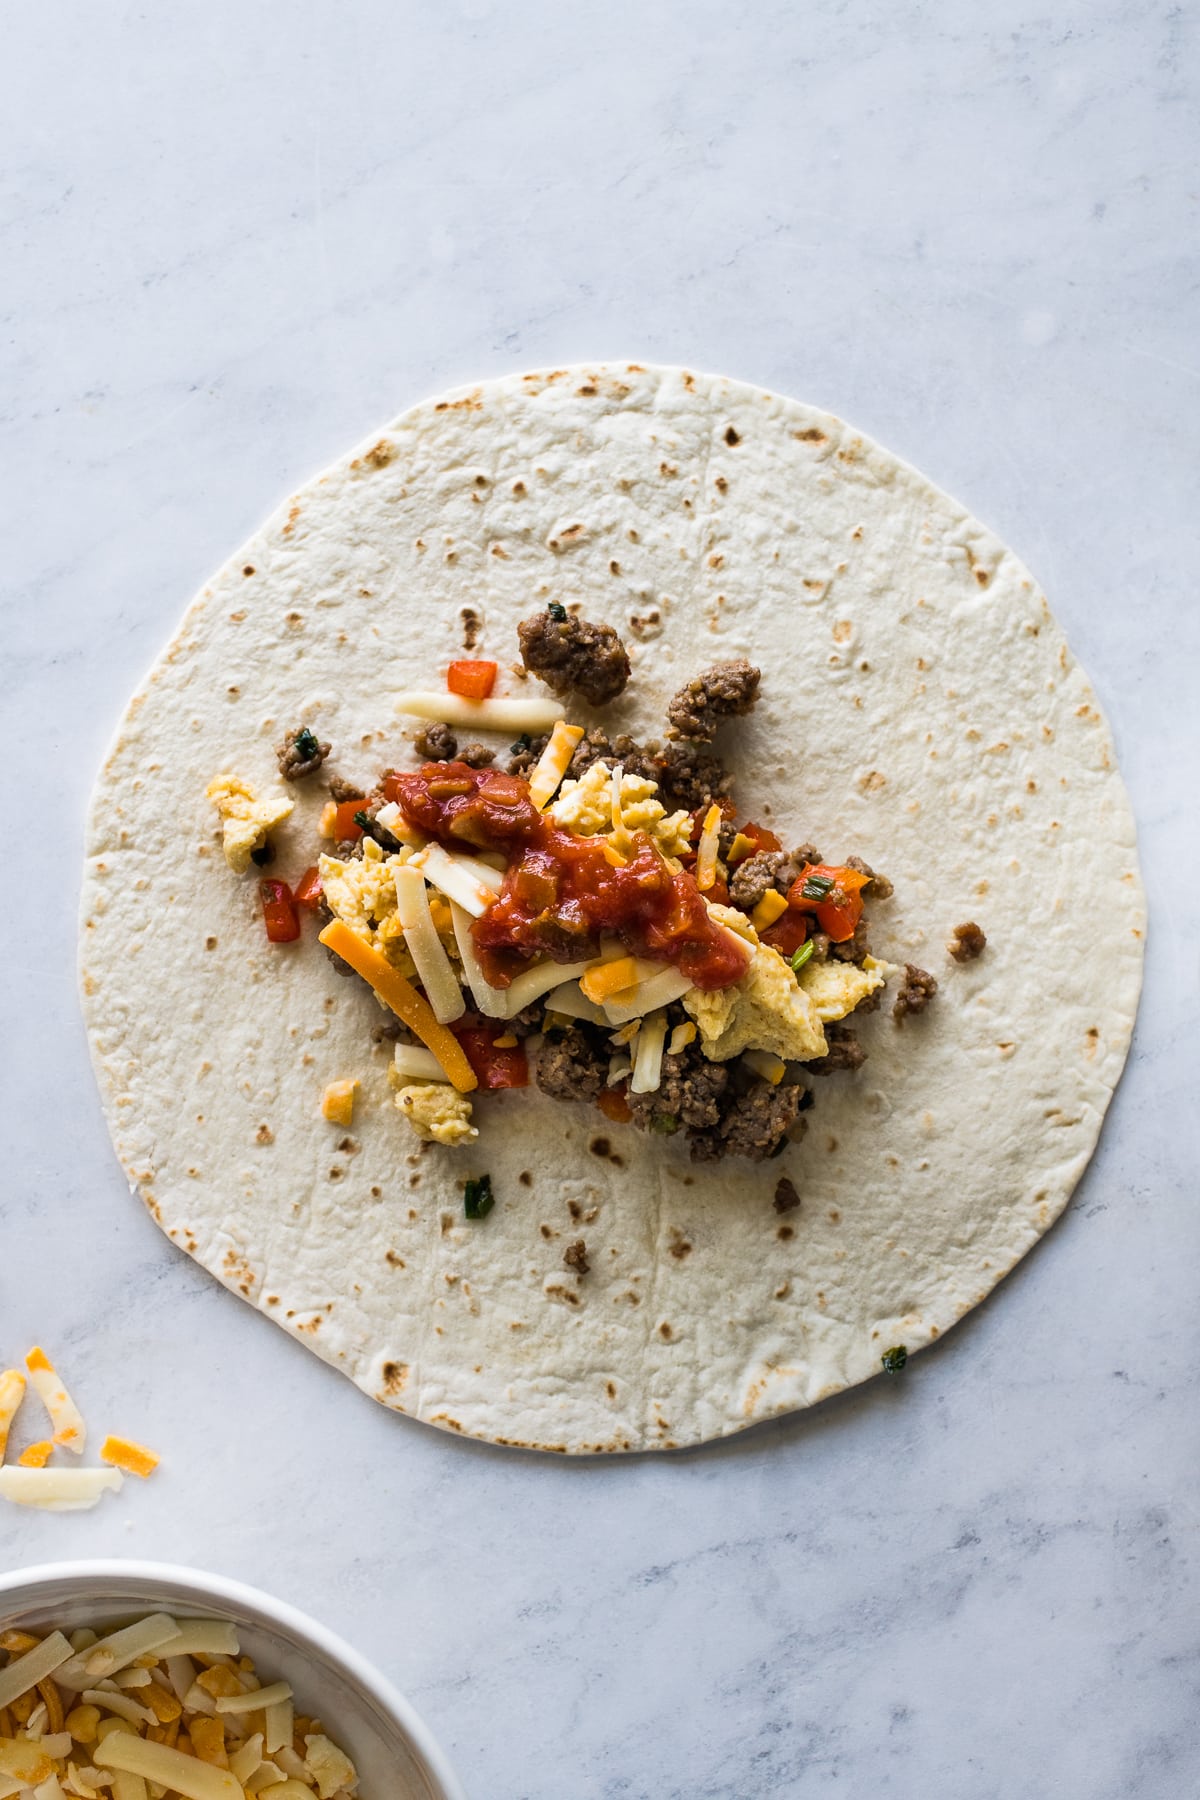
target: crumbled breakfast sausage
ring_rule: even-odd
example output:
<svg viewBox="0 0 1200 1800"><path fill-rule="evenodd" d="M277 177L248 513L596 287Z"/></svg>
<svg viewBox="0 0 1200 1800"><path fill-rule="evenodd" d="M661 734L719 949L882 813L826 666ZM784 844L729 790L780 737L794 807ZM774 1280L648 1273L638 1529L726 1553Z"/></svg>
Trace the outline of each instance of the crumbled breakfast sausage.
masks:
<svg viewBox="0 0 1200 1800"><path fill-rule="evenodd" d="M587 1259L585 1240L580 1239L572 1242L565 1248L562 1259L565 1266L575 1271L579 1276L583 1276L589 1271L590 1265Z"/></svg>
<svg viewBox="0 0 1200 1800"><path fill-rule="evenodd" d="M540 734L532 738L525 734L522 739L510 747L510 753L506 768L509 774L527 777L549 742L549 734Z"/></svg>
<svg viewBox="0 0 1200 1800"><path fill-rule="evenodd" d="M868 934L870 922L863 916L857 924L850 939L831 944L831 955L837 960L861 964L865 958L872 954Z"/></svg>
<svg viewBox="0 0 1200 1800"><path fill-rule="evenodd" d="M651 1093L626 1095L633 1123L643 1130L672 1132L681 1126L700 1129L717 1125L720 1119L720 1101L728 1086L729 1072L726 1065L712 1061L704 1056L697 1042L678 1053L664 1055L659 1088Z"/></svg>
<svg viewBox="0 0 1200 1800"><path fill-rule="evenodd" d="M574 1025L561 1033L548 1033L537 1058L534 1078L541 1091L555 1099L594 1101L606 1084L609 1065L609 1047L596 1035L589 1034L582 1026Z"/></svg>
<svg viewBox="0 0 1200 1800"><path fill-rule="evenodd" d="M958 962L965 962L976 959L982 952L986 945L987 940L984 932L976 923L969 921L954 927L953 935L947 946L951 956Z"/></svg>
<svg viewBox="0 0 1200 1800"><path fill-rule="evenodd" d="M892 1010L893 1016L898 1024L902 1024L905 1015L922 1013L939 988L935 976L908 962L905 966L905 982L897 995Z"/></svg>
<svg viewBox="0 0 1200 1800"><path fill-rule="evenodd" d="M855 870L863 874L868 878L861 891L863 895L878 899L886 899L892 896L895 888L889 878L875 871L862 859L856 856L850 856L845 859L844 866Z"/></svg>
<svg viewBox="0 0 1200 1800"><path fill-rule="evenodd" d="M417 735L414 746L418 754L428 761L433 762L454 761L458 754L457 738L445 723L435 722L424 727Z"/></svg>
<svg viewBox="0 0 1200 1800"><path fill-rule="evenodd" d="M755 1080L745 1093L730 1095L720 1124L714 1128L689 1132L692 1159L696 1161L714 1160L725 1155L739 1156L755 1161L765 1160L779 1151L800 1109L803 1088L782 1084L774 1086L764 1080Z"/></svg>
<svg viewBox="0 0 1200 1800"><path fill-rule="evenodd" d="M826 1025L825 1030L828 1052L826 1056L809 1062L803 1065L809 1074L825 1076L838 1072L856 1072L867 1058L854 1029L846 1024L831 1023Z"/></svg>
<svg viewBox="0 0 1200 1800"><path fill-rule="evenodd" d="M318 771L331 751L331 743L320 740L308 727L302 726L289 731L275 749L281 776L290 783L299 780Z"/></svg>
<svg viewBox="0 0 1200 1800"><path fill-rule="evenodd" d="M769 891L774 891L776 874L785 857L783 852L761 851L752 855L736 866L729 884L730 897L733 905L751 913Z"/></svg>
<svg viewBox="0 0 1200 1800"><path fill-rule="evenodd" d="M333 801L339 804L343 804L351 800L365 799L365 792L359 785L339 777L333 777L329 783L329 792Z"/></svg>
<svg viewBox="0 0 1200 1800"><path fill-rule="evenodd" d="M783 1214L798 1209L801 1203L800 1197L793 1183L788 1177L784 1176L777 1182L774 1194L773 1206L776 1213Z"/></svg>
<svg viewBox="0 0 1200 1800"><path fill-rule="evenodd" d="M666 745L658 765L657 779L663 804L670 809L694 810L730 799L733 788L733 777L716 756L690 743Z"/></svg>
<svg viewBox="0 0 1200 1800"><path fill-rule="evenodd" d="M712 666L695 677L673 697L668 707L667 716L674 736L707 742L712 740L718 727L725 719L749 712L757 699L761 672L744 658L736 658Z"/></svg>
<svg viewBox="0 0 1200 1800"><path fill-rule="evenodd" d="M489 766L495 761L495 751L478 742L470 742L458 752L458 759L472 769L477 769Z"/></svg>
<svg viewBox="0 0 1200 1800"><path fill-rule="evenodd" d="M592 623L568 614L560 607L553 613L549 608L519 623L518 632L523 664L563 699L575 690L591 705L600 706L616 698L624 689L630 677L630 660L620 637L611 626Z"/></svg>

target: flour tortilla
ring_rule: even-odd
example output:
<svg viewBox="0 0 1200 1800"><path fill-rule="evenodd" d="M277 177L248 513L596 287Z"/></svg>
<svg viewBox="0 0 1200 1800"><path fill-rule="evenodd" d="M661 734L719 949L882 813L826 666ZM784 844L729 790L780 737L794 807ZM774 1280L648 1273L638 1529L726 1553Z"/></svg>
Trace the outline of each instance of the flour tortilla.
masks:
<svg viewBox="0 0 1200 1800"><path fill-rule="evenodd" d="M877 1373L889 1346L919 1350L980 1301L1058 1216L1085 1167L1127 1052L1141 980L1144 914L1132 819L1105 718L1032 579L1010 551L915 471L826 413L728 379L614 363L507 378L416 406L298 494L206 586L127 711L92 804L82 918L83 1007L114 1142L131 1183L164 1231L212 1273L385 1405L451 1431L512 1445L581 1454L691 1445L810 1404ZM301 946L267 945L253 880L225 866L205 784L223 770L275 787L274 742L302 721L336 746L327 770L369 782L384 765L411 763L414 725L392 714L400 689L434 685L463 644L502 663L501 691L516 691L516 623L547 600L575 601L622 632L635 665L628 693L602 716L611 733L660 734L666 697L714 659L745 654L764 668L761 704L723 734L744 812L836 859L856 852L892 876L896 897L871 909L875 953L932 969L942 989L931 1011L898 1028L887 1007L861 1021L866 1067L819 1083L807 1137L775 1162L692 1166L681 1144L608 1125L598 1112L522 1091L479 1102L479 1144L465 1151L418 1145L391 1104L377 1003L362 984L337 976L307 924ZM300 783L275 867L293 878L313 859L324 782ZM320 1117L324 1084L353 1075L362 1089L349 1131ZM464 1220L462 1178L488 1170L498 1201L486 1222ZM953 925L969 918L988 933L983 958L958 966L944 948ZM801 1210L779 1217L771 1197L785 1173L803 1196ZM591 1268L582 1278L563 1265L563 1248L582 1236Z"/></svg>

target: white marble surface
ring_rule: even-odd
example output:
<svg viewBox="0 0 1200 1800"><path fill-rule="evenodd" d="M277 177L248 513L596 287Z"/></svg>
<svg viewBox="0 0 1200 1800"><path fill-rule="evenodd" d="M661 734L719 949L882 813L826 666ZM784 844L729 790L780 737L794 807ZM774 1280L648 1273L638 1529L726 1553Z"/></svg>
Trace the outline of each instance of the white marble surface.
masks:
<svg viewBox="0 0 1200 1800"><path fill-rule="evenodd" d="M1196 1018L1197 348L1197 15L1167 0L992 4L532 4L189 0L163 7L61 0L0 19L0 510L4 515L2 686L9 816L0 1239L0 1357L43 1338L70 1373L91 1418L141 1434L166 1454L161 1476L87 1516L0 1515L0 1563L122 1552L176 1558L257 1581L317 1612L376 1657L421 1706L479 1800L845 1794L1169 1800L1200 1788L1196 1533ZM701 1454L596 1466L492 1452L390 1418L174 1253L125 1193L90 1081L74 992L74 924L84 800L117 712L196 585L291 486L406 401L465 377L608 352L716 367L828 405L917 463L1008 538L1039 574L1112 715L1139 819L1153 915L1148 980L1133 1059L1090 1173L1062 1224L986 1307L895 1381Z"/></svg>

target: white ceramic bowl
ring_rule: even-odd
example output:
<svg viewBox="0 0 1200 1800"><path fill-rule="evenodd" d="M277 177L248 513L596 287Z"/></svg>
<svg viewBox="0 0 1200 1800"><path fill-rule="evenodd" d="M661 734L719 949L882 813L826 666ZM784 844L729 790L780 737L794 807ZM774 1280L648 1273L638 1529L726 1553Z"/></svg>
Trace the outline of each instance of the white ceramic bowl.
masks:
<svg viewBox="0 0 1200 1800"><path fill-rule="evenodd" d="M320 1718L327 1731L357 1764L364 1800L466 1800L465 1793L429 1731L406 1700L365 1659L327 1628L286 1604L242 1583L180 1567L139 1561L99 1560L45 1565L0 1576L0 1628L98 1628L157 1610L228 1619L237 1625L243 1652L251 1656L262 1676L287 1679L294 1688L299 1709Z"/></svg>

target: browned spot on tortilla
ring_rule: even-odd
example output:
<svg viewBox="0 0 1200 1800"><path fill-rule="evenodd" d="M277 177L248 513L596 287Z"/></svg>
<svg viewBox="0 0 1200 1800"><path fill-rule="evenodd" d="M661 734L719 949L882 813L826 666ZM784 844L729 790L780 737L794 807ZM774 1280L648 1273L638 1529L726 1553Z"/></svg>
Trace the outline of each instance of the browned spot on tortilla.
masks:
<svg viewBox="0 0 1200 1800"><path fill-rule="evenodd" d="M778 1227L776 1234L777 1238L781 1241L788 1241L794 1237L795 1233L794 1228L786 1223Z"/></svg>
<svg viewBox="0 0 1200 1800"><path fill-rule="evenodd" d="M667 476L675 476L678 472L678 466L665 460L660 462L660 474Z"/></svg>
<svg viewBox="0 0 1200 1800"><path fill-rule="evenodd" d="M723 554L719 552L712 552L708 558L708 566L714 569L720 569L724 564L725 559Z"/></svg>
<svg viewBox="0 0 1200 1800"><path fill-rule="evenodd" d="M389 1266L403 1269L406 1267L406 1263L393 1249L389 1248L385 1254L385 1259Z"/></svg>
<svg viewBox="0 0 1200 1800"><path fill-rule="evenodd" d="M546 540L547 548L556 553L575 547L587 537L587 527L582 521L577 521Z"/></svg>
<svg viewBox="0 0 1200 1800"><path fill-rule="evenodd" d="M876 770L870 770L859 777L856 785L864 792L876 791L886 785L886 777L880 772Z"/></svg>
<svg viewBox="0 0 1200 1800"><path fill-rule="evenodd" d="M736 447L742 441L740 435L732 425L729 425L724 434L724 440L727 445L731 447Z"/></svg>
<svg viewBox="0 0 1200 1800"><path fill-rule="evenodd" d="M670 1343L673 1339L673 1329L669 1322L664 1321L658 1326L659 1335L665 1341Z"/></svg>
<svg viewBox="0 0 1200 1800"><path fill-rule="evenodd" d="M1093 1026L1088 1028L1085 1035L1086 1039L1085 1052L1090 1060L1094 1056L1098 1047L1100 1034L1098 1028Z"/></svg>
<svg viewBox="0 0 1200 1800"><path fill-rule="evenodd" d="M379 471L387 467L397 456L397 446L385 439L381 439L365 453L361 460L370 470ZM351 468L357 468L360 464L356 461L351 464Z"/></svg>
<svg viewBox="0 0 1200 1800"><path fill-rule="evenodd" d="M300 514L301 508L299 503L293 503L289 511L287 520L282 528L282 535L286 536L291 535L295 522Z"/></svg>
<svg viewBox="0 0 1200 1800"><path fill-rule="evenodd" d="M728 487L728 481L724 476L718 474L714 479L714 484L720 492L724 493Z"/></svg>
<svg viewBox="0 0 1200 1800"><path fill-rule="evenodd" d="M443 412L449 410L464 410L469 411L482 410L482 402L476 389L473 392L453 402L442 401L435 404L435 412Z"/></svg>
<svg viewBox="0 0 1200 1800"><path fill-rule="evenodd" d="M824 443L827 435L815 427L809 427L804 429L793 432L792 436L796 441L812 443Z"/></svg>
<svg viewBox="0 0 1200 1800"><path fill-rule="evenodd" d="M567 1287L560 1283L548 1283L544 1290L547 1296L559 1299L572 1306L577 1306L581 1303L578 1293L573 1289Z"/></svg>
<svg viewBox="0 0 1200 1800"><path fill-rule="evenodd" d="M672 1227L671 1234L671 1241L668 1247L669 1254L677 1260L684 1260L692 1251L693 1245L678 1228Z"/></svg>
<svg viewBox="0 0 1200 1800"><path fill-rule="evenodd" d="M571 1198L567 1203L570 1216L574 1222L579 1222L583 1215L583 1209L579 1202Z"/></svg>
<svg viewBox="0 0 1200 1800"><path fill-rule="evenodd" d="M274 1142L274 1134L268 1124L264 1122L259 1127L256 1133L256 1141L263 1146Z"/></svg>
<svg viewBox="0 0 1200 1800"><path fill-rule="evenodd" d="M240 623L244 621L247 616L245 610L240 609L229 614L229 618L231 622Z"/></svg>
<svg viewBox="0 0 1200 1800"><path fill-rule="evenodd" d="M972 571L977 582L981 587L986 587L990 580L990 575L988 571L977 565L975 565Z"/></svg>
<svg viewBox="0 0 1200 1800"><path fill-rule="evenodd" d="M539 1227L540 1233L544 1239L548 1240L559 1234L551 1227L543 1222Z"/></svg>
<svg viewBox="0 0 1200 1800"><path fill-rule="evenodd" d="M774 1298L781 1299L788 1297L791 1291L791 1281L784 1281L781 1285L774 1290Z"/></svg>
<svg viewBox="0 0 1200 1800"><path fill-rule="evenodd" d="M460 615L463 647L469 650L475 648L482 631L483 622L479 614L471 606L461 608Z"/></svg>
<svg viewBox="0 0 1200 1800"><path fill-rule="evenodd" d="M254 565L247 564L243 568L242 572L244 577L250 577L254 575L256 571Z"/></svg>
<svg viewBox="0 0 1200 1800"><path fill-rule="evenodd" d="M831 1222L835 1224L840 1222L841 1215L838 1209L832 1207L828 1209L828 1216ZM831 1148L836 1148L836 1139L831 1140Z"/></svg>
<svg viewBox="0 0 1200 1800"><path fill-rule="evenodd" d="M532 1176L529 1170L524 1170L519 1173L518 1179L521 1185L527 1187L532 1187Z"/></svg>
<svg viewBox="0 0 1200 1800"><path fill-rule="evenodd" d="M617 1391L615 1383L610 1379L605 1381L605 1390L609 1398L615 1398Z"/></svg>
<svg viewBox="0 0 1200 1800"><path fill-rule="evenodd" d="M217 947L218 943L216 936L210 935L205 940L205 949L210 952Z"/></svg>
<svg viewBox="0 0 1200 1800"><path fill-rule="evenodd" d="M852 621L842 620L835 623L832 629L832 636L836 642L843 643L849 640L853 632Z"/></svg>
<svg viewBox="0 0 1200 1800"><path fill-rule="evenodd" d="M861 541L863 537L863 531L861 526L856 526L852 532L851 537L853 541Z"/></svg>
<svg viewBox="0 0 1200 1800"><path fill-rule="evenodd" d="M382 1370L384 1393L393 1394L402 1390L407 1380L408 1374L408 1365L392 1361L384 1362Z"/></svg>
<svg viewBox="0 0 1200 1800"><path fill-rule="evenodd" d="M296 1329L301 1332L314 1335L319 1331L322 1323L321 1317L317 1316L310 1320L298 1322Z"/></svg>

